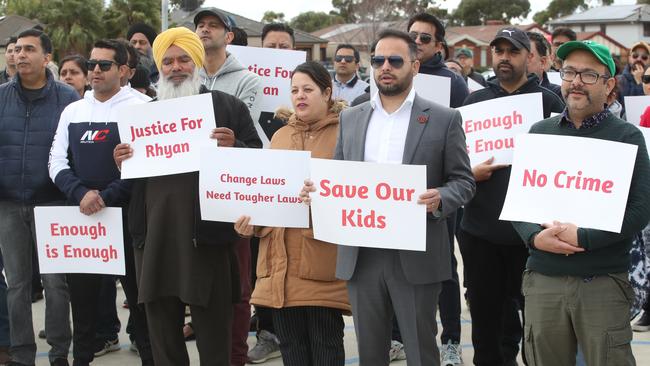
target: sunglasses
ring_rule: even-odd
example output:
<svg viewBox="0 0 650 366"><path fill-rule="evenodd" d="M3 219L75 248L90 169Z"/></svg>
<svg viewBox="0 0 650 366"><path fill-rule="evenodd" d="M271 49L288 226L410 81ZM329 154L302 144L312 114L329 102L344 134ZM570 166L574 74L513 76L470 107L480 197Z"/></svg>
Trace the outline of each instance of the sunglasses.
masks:
<svg viewBox="0 0 650 366"><path fill-rule="evenodd" d="M650 75L643 75L642 78L642 82L645 84L650 84Z"/></svg>
<svg viewBox="0 0 650 366"><path fill-rule="evenodd" d="M371 64L373 68L378 69L384 65L387 60L390 66L396 69L400 69L404 65L405 61L401 56L372 56L371 59ZM409 61L412 63L413 61Z"/></svg>
<svg viewBox="0 0 650 366"><path fill-rule="evenodd" d="M109 71L114 63L116 65L119 67L119 63L118 65L115 61L107 60L88 60L87 63L87 67L89 71L93 71L98 64L100 69L103 72Z"/></svg>
<svg viewBox="0 0 650 366"><path fill-rule="evenodd" d="M335 56L335 62L341 62L344 60L348 63L353 63L351 62L355 61L355 57L351 55L345 55L347 56L340 55Z"/></svg>
<svg viewBox="0 0 650 366"><path fill-rule="evenodd" d="M418 37L419 37L422 44L428 44L434 40L434 38L431 34L425 33L414 32L410 32L409 34L410 38L414 41L416 41Z"/></svg>
<svg viewBox="0 0 650 366"><path fill-rule="evenodd" d="M644 54L632 53L632 57L635 59L641 58L643 61L647 61L649 56L647 55L649 54Z"/></svg>

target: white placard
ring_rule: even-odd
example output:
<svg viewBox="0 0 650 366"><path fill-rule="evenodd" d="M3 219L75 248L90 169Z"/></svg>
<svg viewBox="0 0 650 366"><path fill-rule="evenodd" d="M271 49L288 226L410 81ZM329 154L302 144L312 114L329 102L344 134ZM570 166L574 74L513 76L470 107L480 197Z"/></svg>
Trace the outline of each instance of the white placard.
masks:
<svg viewBox="0 0 650 366"><path fill-rule="evenodd" d="M533 124L543 119L543 105L541 93L531 93L493 99L464 106L457 109L462 115L467 147L472 167L494 157L494 164L511 164L514 145L514 137L519 134L527 133Z"/></svg>
<svg viewBox="0 0 650 366"><path fill-rule="evenodd" d="M553 84L562 86L562 80L559 72L547 72L547 76L550 83Z"/></svg>
<svg viewBox="0 0 650 366"><path fill-rule="evenodd" d="M451 90L450 92L451 84L451 79L447 77L419 73L414 78L413 82L415 90L419 97L436 103L448 107L450 106ZM374 76L370 78L370 95L373 95L377 92L377 88Z"/></svg>
<svg viewBox="0 0 650 366"><path fill-rule="evenodd" d="M426 191L426 166L385 164L317 159L312 159L311 178L316 188L316 192L311 193L312 218L315 238L321 240L342 245L379 248L426 251L426 206L417 204L418 197Z"/></svg>
<svg viewBox="0 0 650 366"><path fill-rule="evenodd" d="M49 206L34 208L34 217L40 273L86 273L120 275L125 275L125 266L122 215L122 208L104 208L99 212L89 216L82 214L77 206L70 206L60 207Z"/></svg>
<svg viewBox="0 0 650 366"><path fill-rule="evenodd" d="M646 150L648 151L649 157L650 155L650 149L648 149L648 147L650 144L650 128L645 127L637 126L642 133L644 137L646 145Z"/></svg>
<svg viewBox="0 0 650 366"><path fill-rule="evenodd" d="M624 96L625 112L626 120L631 123L638 126L640 125L640 120L642 115L649 106L650 108L650 95L646 96Z"/></svg>
<svg viewBox="0 0 650 366"><path fill-rule="evenodd" d="M525 134L516 137L516 149L506 199L499 219L503 220L542 223L557 221L574 223L579 227L603 230L613 232L620 232L625 210L638 147L634 145L598 139L564 136L536 134Z"/></svg>
<svg viewBox="0 0 650 366"><path fill-rule="evenodd" d="M309 227L309 211L307 206L300 201L299 194L304 184L304 180L309 177L310 152L266 149L226 148L202 148L200 176L199 180L201 215L203 220L234 222L243 215L251 216L251 225L303 228Z"/></svg>
<svg viewBox="0 0 650 366"><path fill-rule="evenodd" d="M121 178L126 179L166 175L198 171L200 147L216 145L216 140L210 139L210 132L216 127L211 93L197 95L124 107L118 111L118 124L121 142L130 144L133 150L133 156L122 163Z"/></svg>
<svg viewBox="0 0 650 366"><path fill-rule="evenodd" d="M471 78L468 77L467 80L468 88L470 92L471 93L478 90L484 89L485 87L477 82Z"/></svg>

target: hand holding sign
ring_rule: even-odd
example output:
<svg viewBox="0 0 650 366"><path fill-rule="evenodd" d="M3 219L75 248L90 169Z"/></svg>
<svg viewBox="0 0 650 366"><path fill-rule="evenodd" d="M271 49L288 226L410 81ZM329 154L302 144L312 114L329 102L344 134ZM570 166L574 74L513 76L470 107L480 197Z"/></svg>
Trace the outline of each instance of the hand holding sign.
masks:
<svg viewBox="0 0 650 366"><path fill-rule="evenodd" d="M553 225L543 230L535 236L534 243L535 249L557 254L563 254L567 255L585 251L584 248L574 246L560 239L558 236L563 234L567 229L567 227L563 225Z"/></svg>
<svg viewBox="0 0 650 366"><path fill-rule="evenodd" d="M220 127L212 130L210 138L217 140L218 146L223 147L234 147L235 143L235 137L234 133L231 129L224 127Z"/></svg>
<svg viewBox="0 0 650 366"><path fill-rule="evenodd" d="M419 196L417 203L421 205L426 205L427 212L431 213L437 211L439 207L441 198L438 189L428 189L427 191Z"/></svg>
<svg viewBox="0 0 650 366"><path fill-rule="evenodd" d="M254 232L254 226L250 225L251 217L249 216L242 216L234 223L234 229L241 237L245 238L249 238L253 236Z"/></svg>
<svg viewBox="0 0 650 366"><path fill-rule="evenodd" d="M494 157L492 157L487 160L477 165L472 168L473 175L476 182L480 182L485 181L491 178L492 173L496 170L504 168L508 166L507 164L493 164L494 160Z"/></svg>
<svg viewBox="0 0 650 366"><path fill-rule="evenodd" d="M79 206L82 213L88 216L98 212L106 206L102 198L97 190L89 190L84 196L81 201Z"/></svg>
<svg viewBox="0 0 650 366"><path fill-rule="evenodd" d="M114 149L113 156L118 169L121 171L122 162L127 159L133 156L133 150L128 143L122 143L117 145Z"/></svg>
<svg viewBox="0 0 650 366"><path fill-rule="evenodd" d="M559 239L575 247L579 247L577 231L578 229L576 225L572 223L562 223L558 221L554 221L553 224L546 223L542 224L543 227L548 228L555 226L560 226L564 229L560 233L556 235Z"/></svg>
<svg viewBox="0 0 650 366"><path fill-rule="evenodd" d="M310 205L311 201L310 193L314 192L317 190L314 186L312 181L308 179L304 180L304 185L299 195L301 199L304 204Z"/></svg>

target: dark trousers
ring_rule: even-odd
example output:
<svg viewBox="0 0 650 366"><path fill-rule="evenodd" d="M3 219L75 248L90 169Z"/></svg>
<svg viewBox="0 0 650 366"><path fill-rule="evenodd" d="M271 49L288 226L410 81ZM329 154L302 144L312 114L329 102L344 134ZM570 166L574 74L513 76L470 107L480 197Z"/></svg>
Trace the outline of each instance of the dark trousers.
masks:
<svg viewBox="0 0 650 366"><path fill-rule="evenodd" d="M232 316L232 305L230 293L230 289L225 289L225 291L213 294L207 307L190 305L193 329L195 333L200 362L200 366L229 366L231 345L230 339ZM189 359L182 330L185 317L185 304L176 297L164 297L144 304L148 318L149 331L156 366L186 366L190 365Z"/></svg>
<svg viewBox="0 0 650 366"><path fill-rule="evenodd" d="M272 309L255 305L254 307L257 320L257 327L256 331L258 332L262 330L265 330L271 333L275 334L273 323ZM257 262L259 250L259 238L253 237L255 238L251 238L251 285L252 289L254 289L257 277L256 274Z"/></svg>
<svg viewBox="0 0 650 366"><path fill-rule="evenodd" d="M116 283L117 276L103 276L99 297L98 306L99 315L97 324L96 341L97 344L102 344L107 341L116 339L121 328L121 324L117 314L116 299L117 294Z"/></svg>
<svg viewBox="0 0 650 366"><path fill-rule="evenodd" d="M345 355L343 341L344 321L340 310L324 307L306 306L304 307L291 307L272 310L272 314L277 336L280 342L280 348L284 366L343 366L345 362Z"/></svg>
<svg viewBox="0 0 650 366"><path fill-rule="evenodd" d="M251 309L250 311L251 283L250 277L251 269L251 251L249 239L239 239L235 245L235 252L238 262L241 290L241 301L233 305L232 338L231 361L231 366L244 366L247 360L248 346L247 342L250 325Z"/></svg>
<svg viewBox="0 0 650 366"><path fill-rule="evenodd" d="M503 365L512 362L513 352L504 350L504 345L512 345L514 339L521 339L523 329L518 317L516 303L523 311L524 305L523 296L521 292L521 281L529 251L523 244L515 245L499 245L474 236L462 230L459 235L459 242L464 262L472 323L472 341L474 348L474 364L478 366L489 365ZM516 358L516 349L513 354Z"/></svg>
<svg viewBox="0 0 650 366"><path fill-rule="evenodd" d="M442 290L439 297L438 304L442 326L441 339L441 343L446 344L449 340L453 343L460 343L461 331L460 317L461 309L460 289L459 278L457 270L457 260L455 256L454 234L456 231L456 212L447 218L446 222L449 235L449 243L451 255L451 270L452 278L442 282ZM403 343L401 333L394 315L393 322L392 339Z"/></svg>
<svg viewBox="0 0 650 366"><path fill-rule="evenodd" d="M98 310L100 293L103 279L106 275L74 273L67 275L73 323L73 357L75 366L87 366L93 361L96 344L95 338L99 316Z"/></svg>

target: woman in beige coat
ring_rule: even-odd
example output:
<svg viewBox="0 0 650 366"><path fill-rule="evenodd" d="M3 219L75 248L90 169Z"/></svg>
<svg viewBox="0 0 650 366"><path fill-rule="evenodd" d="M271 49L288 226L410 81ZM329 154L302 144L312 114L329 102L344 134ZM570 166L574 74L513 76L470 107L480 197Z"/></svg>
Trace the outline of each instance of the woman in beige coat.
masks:
<svg viewBox="0 0 650 366"><path fill-rule="evenodd" d="M260 236L260 244L257 268L257 280L251 300L252 304L272 308L274 327L280 342L280 349L285 366L308 366L312 365L341 366L345 363L343 340L343 314L349 314L351 310L344 281L336 279L335 274L337 246L332 244L314 239L312 229L257 227L249 225L250 217L244 216L235 223L235 230L242 236ZM343 105L339 102L332 101L332 80L326 69L317 62L306 62L295 68L291 81L291 97L295 113L290 116L287 125L276 132L271 141L271 148L277 149L310 151L313 158L332 159L337 137L340 111Z"/></svg>

